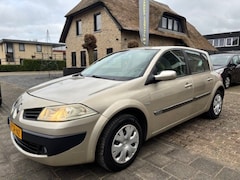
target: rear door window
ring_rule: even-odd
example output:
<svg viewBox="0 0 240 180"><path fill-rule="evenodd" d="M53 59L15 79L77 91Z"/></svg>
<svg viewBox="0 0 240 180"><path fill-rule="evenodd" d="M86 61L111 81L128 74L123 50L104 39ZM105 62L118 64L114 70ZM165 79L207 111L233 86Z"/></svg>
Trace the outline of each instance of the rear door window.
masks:
<svg viewBox="0 0 240 180"><path fill-rule="evenodd" d="M188 58L188 61L191 73L194 74L200 73L208 71L210 71L210 69L208 61L206 55L202 54L198 52L187 50L185 51Z"/></svg>

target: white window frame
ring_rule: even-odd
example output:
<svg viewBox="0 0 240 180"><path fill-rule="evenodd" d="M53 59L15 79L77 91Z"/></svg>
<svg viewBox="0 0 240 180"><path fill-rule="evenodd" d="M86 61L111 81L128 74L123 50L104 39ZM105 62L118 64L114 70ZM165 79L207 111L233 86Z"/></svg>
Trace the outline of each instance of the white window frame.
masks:
<svg viewBox="0 0 240 180"><path fill-rule="evenodd" d="M83 21L79 20L76 22L76 23L77 28L76 26L77 30L76 28L77 36L79 35L82 35L82 22Z"/></svg>

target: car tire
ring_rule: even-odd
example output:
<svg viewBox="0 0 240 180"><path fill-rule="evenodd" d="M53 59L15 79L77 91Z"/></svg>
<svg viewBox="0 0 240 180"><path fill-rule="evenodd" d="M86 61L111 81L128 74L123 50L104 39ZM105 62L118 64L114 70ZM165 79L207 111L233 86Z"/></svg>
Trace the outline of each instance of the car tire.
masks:
<svg viewBox="0 0 240 180"><path fill-rule="evenodd" d="M126 168L133 162L137 155L141 147L143 138L142 131L141 127L136 117L132 115L128 114L123 114L114 118L110 122L105 128L98 142L96 153L96 159L99 165L107 170L112 171L118 171L122 170Z"/></svg>
<svg viewBox="0 0 240 180"><path fill-rule="evenodd" d="M231 79L228 75L224 80L224 83L225 89L229 88L231 84Z"/></svg>
<svg viewBox="0 0 240 180"><path fill-rule="evenodd" d="M212 119L214 119L218 118L221 113L222 109L223 101L223 93L222 95L221 91L217 90L213 98L210 109L209 110L207 113L208 117Z"/></svg>

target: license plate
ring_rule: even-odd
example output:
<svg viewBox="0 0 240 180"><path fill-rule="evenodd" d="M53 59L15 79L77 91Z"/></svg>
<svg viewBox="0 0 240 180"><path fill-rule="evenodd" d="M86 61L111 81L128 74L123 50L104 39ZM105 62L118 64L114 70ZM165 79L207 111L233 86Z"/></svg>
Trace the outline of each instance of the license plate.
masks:
<svg viewBox="0 0 240 180"><path fill-rule="evenodd" d="M19 138L20 139L22 139L22 129L10 121L10 129L13 133L13 134Z"/></svg>

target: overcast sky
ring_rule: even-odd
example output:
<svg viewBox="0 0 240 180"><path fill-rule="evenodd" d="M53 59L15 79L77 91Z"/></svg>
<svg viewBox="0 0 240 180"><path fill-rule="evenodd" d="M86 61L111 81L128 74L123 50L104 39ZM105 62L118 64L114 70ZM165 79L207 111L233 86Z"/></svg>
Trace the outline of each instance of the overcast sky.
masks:
<svg viewBox="0 0 240 180"><path fill-rule="evenodd" d="M76 5L81 1L79 0L0 0L0 39L36 40L46 42L58 42L65 22L65 15ZM240 31L240 20L239 16L240 0L230 0L226 1L212 0L156 0L166 4L173 10L186 18L188 22L195 26L200 33L204 35L207 34L235 31Z"/></svg>

